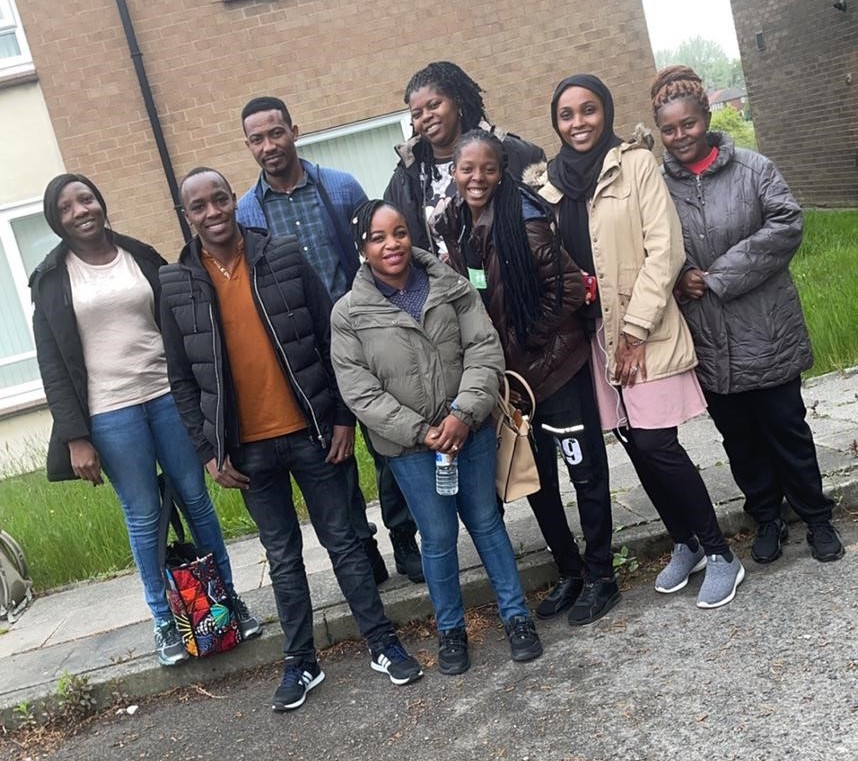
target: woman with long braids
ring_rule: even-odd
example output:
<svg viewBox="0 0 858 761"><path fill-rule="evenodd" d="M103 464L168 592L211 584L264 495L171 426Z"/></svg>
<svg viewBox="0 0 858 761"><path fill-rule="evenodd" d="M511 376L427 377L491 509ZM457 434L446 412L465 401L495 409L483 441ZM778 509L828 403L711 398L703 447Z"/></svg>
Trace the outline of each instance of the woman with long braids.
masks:
<svg viewBox="0 0 858 761"><path fill-rule="evenodd" d="M481 87L456 64L445 61L432 62L413 75L405 89L404 100L411 113L413 137L396 148L400 160L383 197L397 206L405 214L413 244L442 257L446 254L442 237L431 231L426 220L443 198L455 195L455 187L450 174L453 145L461 134L478 127L491 131L501 139L508 157L508 170L518 181L527 166L546 159L542 149L490 124L485 110Z"/></svg>
<svg viewBox="0 0 858 761"><path fill-rule="evenodd" d="M159 556L160 497L157 476L158 464L168 477L187 508L190 525L196 544L211 551L230 595L243 639L261 633L262 627L234 591L228 555L197 455L179 416L170 390L164 347L159 325L159 268L166 263L151 246L109 229L106 203L96 184L81 174L61 174L48 183L44 196L44 213L49 225L62 240L35 270L30 281L34 304L33 325L38 362L53 423L48 452L47 473L49 480L83 479L97 486L103 483L102 470L109 478L123 510L133 556L155 624L155 649L161 665L170 666L188 658L167 602L164 575Z"/></svg>
<svg viewBox="0 0 858 761"><path fill-rule="evenodd" d="M528 177L555 209L562 244L585 273L596 276L597 296L586 315L592 335L591 356L602 428L614 431L628 453L642 485L675 543L670 562L658 575L655 586L660 593L675 593L687 585L690 574L706 569L697 600L699 608L714 608L730 602L746 573L721 532L708 491L699 472L678 440L677 425L705 411L705 401L693 369L697 362L690 332L672 295L673 287L685 260L679 221L659 168L647 145L638 141L624 142L613 133L614 103L609 89L594 75L575 75L560 82L552 96L550 118L563 146L546 170L528 172Z"/></svg>
<svg viewBox="0 0 858 761"><path fill-rule="evenodd" d="M729 135L709 131L709 101L699 76L687 66L671 66L659 71L651 89L654 116L666 150L664 176L677 208L685 238L687 262L676 286L680 305L690 327L699 360L696 371L707 400L709 413L722 436L733 475L746 498L745 509L759 526L750 552L755 561L766 564L779 558L788 530L781 511L784 496L807 526L807 538L813 557L822 562L838 560L845 552L832 520L832 502L823 492L818 460L801 393L801 372L813 366L813 354L798 295L788 267L802 239L802 210L775 165L759 153L735 147Z"/></svg>
<svg viewBox="0 0 858 761"><path fill-rule="evenodd" d="M551 618L570 608L568 622L573 625L590 624L610 610L620 597L612 566L612 521L607 458L589 368L589 348L577 310L585 301L585 289L580 270L560 245L554 233L550 210L531 192L518 185L506 169L503 143L490 132L478 129L463 134L454 145L452 174L459 193L436 222L436 228L444 234L451 266L469 279L481 294L503 345L507 368L521 374L533 390L537 404L532 420L541 490L527 498L559 571L559 580L536 610L538 617ZM557 457L559 447L575 490L586 547L583 561L567 521L559 489Z"/></svg>
<svg viewBox="0 0 858 761"><path fill-rule="evenodd" d="M496 506L495 485L496 439L491 417L504 358L497 335L473 286L428 252L412 247L405 218L399 210L383 201L369 201L356 210L353 225L354 240L365 260L355 278L352 290L338 301L333 310L331 357L344 401L368 428L376 450L388 458L395 477L407 499L421 535L423 570L435 613L439 637L439 670L445 674L462 674L470 664L459 573L457 545L460 518L471 537L493 586L514 661L529 661L542 655L542 646L525 603L511 542ZM461 487L456 494L438 494L436 488L436 452L452 457L457 461Z"/></svg>

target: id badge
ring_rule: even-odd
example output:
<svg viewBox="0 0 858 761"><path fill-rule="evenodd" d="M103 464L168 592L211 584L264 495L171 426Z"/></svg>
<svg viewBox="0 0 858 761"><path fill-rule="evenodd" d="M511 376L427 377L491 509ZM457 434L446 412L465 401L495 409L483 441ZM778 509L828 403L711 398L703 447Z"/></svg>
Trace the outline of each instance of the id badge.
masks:
<svg viewBox="0 0 858 761"><path fill-rule="evenodd" d="M485 290L487 287L486 278L484 269L468 267L469 282L478 290Z"/></svg>

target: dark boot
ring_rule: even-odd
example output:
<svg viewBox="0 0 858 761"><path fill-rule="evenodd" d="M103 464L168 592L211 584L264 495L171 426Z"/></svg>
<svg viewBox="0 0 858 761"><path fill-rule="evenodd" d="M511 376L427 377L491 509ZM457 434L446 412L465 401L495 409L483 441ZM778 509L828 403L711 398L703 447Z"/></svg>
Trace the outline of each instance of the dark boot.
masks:
<svg viewBox="0 0 858 761"><path fill-rule="evenodd" d="M375 582L377 585L387 580L389 576L384 560L379 551L377 543L373 537L369 537L363 541L365 551L370 562Z"/></svg>
<svg viewBox="0 0 858 761"><path fill-rule="evenodd" d="M424 583L421 555L416 540L416 535L412 530L399 528L390 532L390 536L394 554L395 566L398 573L405 575L414 583Z"/></svg>

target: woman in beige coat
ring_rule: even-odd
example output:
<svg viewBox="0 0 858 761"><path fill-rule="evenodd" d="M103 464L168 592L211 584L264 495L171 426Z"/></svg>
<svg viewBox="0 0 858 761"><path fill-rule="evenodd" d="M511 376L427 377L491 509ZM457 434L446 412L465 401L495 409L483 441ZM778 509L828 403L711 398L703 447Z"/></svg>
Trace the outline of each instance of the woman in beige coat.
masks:
<svg viewBox="0 0 858 761"><path fill-rule="evenodd" d="M705 401L693 371L696 361L691 336L671 292L685 259L679 221L656 162L647 148L638 142L624 143L613 133L613 102L609 89L594 75L577 75L564 80L556 87L551 105L551 122L564 144L540 178L537 172L528 174L542 196L554 206L562 242L583 272L595 277L595 293L583 313L591 335L593 372L603 429L613 430L624 446L645 489L675 543L671 561L656 579L656 589L664 594L681 590L692 573L707 569L697 600L698 607L713 608L730 602L745 573L720 530L706 486L677 437L677 425L705 410Z"/></svg>

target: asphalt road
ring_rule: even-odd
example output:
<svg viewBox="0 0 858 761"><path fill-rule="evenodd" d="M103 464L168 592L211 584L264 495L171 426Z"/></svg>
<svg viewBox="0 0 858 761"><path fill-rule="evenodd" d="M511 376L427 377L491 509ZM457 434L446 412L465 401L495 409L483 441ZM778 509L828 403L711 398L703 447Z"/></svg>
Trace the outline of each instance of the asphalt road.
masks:
<svg viewBox="0 0 858 761"><path fill-rule="evenodd" d="M838 521L848 552L842 561L823 565L811 559L801 526L795 526L783 559L765 568L749 559L746 545L737 549L749 572L733 604L714 611L698 610L694 603L702 574L675 596L657 595L649 578L637 579L611 614L593 626L573 630L561 619L540 626L546 655L531 664L514 664L492 614L474 619L473 668L461 677L444 677L434 667L435 639L413 633L405 642L427 665L425 678L412 686L396 687L370 669L368 658L358 646L348 646L322 660L327 680L310 694L303 708L288 714L273 714L268 706L280 672L269 667L222 683L163 697L140 706L136 714L104 717L45 757L67 761L102 759L250 760L431 759L555 759L564 761L741 759L747 761L858 759L858 513L841 513Z"/></svg>

